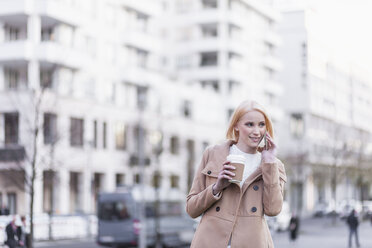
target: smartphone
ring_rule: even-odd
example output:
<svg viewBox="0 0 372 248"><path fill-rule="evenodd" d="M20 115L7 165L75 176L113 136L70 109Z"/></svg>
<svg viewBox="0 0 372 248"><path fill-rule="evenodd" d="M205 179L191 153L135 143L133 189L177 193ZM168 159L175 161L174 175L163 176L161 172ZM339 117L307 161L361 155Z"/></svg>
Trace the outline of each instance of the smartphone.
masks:
<svg viewBox="0 0 372 248"><path fill-rule="evenodd" d="M261 138L260 143L259 141L258 147L263 149L266 150L267 148L267 144L266 131Z"/></svg>

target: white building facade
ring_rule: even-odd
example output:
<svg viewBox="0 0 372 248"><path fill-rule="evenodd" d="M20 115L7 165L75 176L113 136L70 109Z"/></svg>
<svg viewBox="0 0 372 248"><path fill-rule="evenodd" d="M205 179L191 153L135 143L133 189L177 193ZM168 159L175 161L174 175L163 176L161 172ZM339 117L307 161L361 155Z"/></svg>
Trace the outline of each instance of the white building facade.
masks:
<svg viewBox="0 0 372 248"><path fill-rule="evenodd" d="M138 185L140 172L144 175L145 184L150 186L160 181L160 199L166 201L184 201L203 151L207 146L223 140L228 119L234 107L244 99L254 99L266 106L275 122L279 122L282 112L278 106L278 99L282 91L275 77L281 66L274 52L280 42L273 30L278 14L269 7L249 1L224 0L220 1L145 1L107 0L103 1L57 0L2 0L0 5L0 205L7 205L12 213L29 214L29 185L23 180L30 177L32 155L36 146L35 214L50 212L56 214L95 213L97 192L114 190L118 185ZM145 171L138 166L138 130L140 120L145 130ZM154 175L160 170L160 180ZM35 141L35 130L40 131Z"/></svg>
<svg viewBox="0 0 372 248"><path fill-rule="evenodd" d="M286 164L289 181L287 196L293 210L306 215L311 214L321 205L327 205L334 208L342 202L357 200L371 200L372 196L371 179L371 166L370 162L372 150L371 139L372 129L370 124L372 120L371 110L372 80L370 72L359 63L350 59L347 53L334 48L334 44L327 41L323 27L326 22L314 8L292 7L283 8L282 19L278 26L278 31L284 44L279 48L279 56L285 66L279 74L279 80L283 84L285 93L280 101L285 113L285 117L281 123L279 136L282 141L279 152Z"/></svg>

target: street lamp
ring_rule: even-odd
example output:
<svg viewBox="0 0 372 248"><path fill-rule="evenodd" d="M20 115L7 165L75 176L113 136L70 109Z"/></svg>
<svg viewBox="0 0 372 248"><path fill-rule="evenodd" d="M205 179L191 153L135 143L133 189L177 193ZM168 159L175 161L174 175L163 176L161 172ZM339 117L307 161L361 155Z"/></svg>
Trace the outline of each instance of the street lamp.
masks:
<svg viewBox="0 0 372 248"><path fill-rule="evenodd" d="M150 136L150 142L152 147L152 151L155 156L156 160L154 176L155 199L155 231L156 237L155 244L155 248L160 248L162 247L161 240L160 225L159 218L159 209L160 199L159 191L161 176L159 158L163 150L162 142L163 138L161 131L156 130L158 131L153 131Z"/></svg>

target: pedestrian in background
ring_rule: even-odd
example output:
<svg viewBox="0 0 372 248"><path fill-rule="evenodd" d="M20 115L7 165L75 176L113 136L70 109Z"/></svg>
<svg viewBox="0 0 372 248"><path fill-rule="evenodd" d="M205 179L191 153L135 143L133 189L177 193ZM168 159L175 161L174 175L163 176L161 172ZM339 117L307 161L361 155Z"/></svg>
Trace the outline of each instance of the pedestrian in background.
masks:
<svg viewBox="0 0 372 248"><path fill-rule="evenodd" d="M186 209L189 215L193 218L203 215L196 231L190 248L224 248L228 247L235 248L261 248L274 247L272 239L264 215L274 216L280 213L283 202L283 189L286 178L284 166L280 160L276 158L277 147L273 137L273 125L266 112L258 103L251 101L245 101L239 105L233 114L226 135L227 139L224 143L206 148L202 160L195 175L191 189L187 197L187 204ZM226 159L228 155L239 156L244 164L243 178L240 182L234 183L229 182L235 175L236 168ZM260 142L267 134L267 143L264 148L259 147Z"/></svg>
<svg viewBox="0 0 372 248"><path fill-rule="evenodd" d="M353 209L347 219L347 223L349 227L349 248L353 247L352 246L352 236L355 235L356 245L357 247L361 247L360 246L358 235L358 229L359 221L357 216L356 215L356 211Z"/></svg>
<svg viewBox="0 0 372 248"><path fill-rule="evenodd" d="M21 216L21 226L18 226L17 230L17 234L19 238L19 246L22 247L29 247L28 240L28 235L26 229L26 218L25 216Z"/></svg>
<svg viewBox="0 0 372 248"><path fill-rule="evenodd" d="M16 216L13 216L13 218L11 222L6 226L6 231L7 239L5 243L9 248L13 248L17 247L19 239L19 237L17 233L17 228L18 228L15 223L16 221Z"/></svg>
<svg viewBox="0 0 372 248"><path fill-rule="evenodd" d="M297 239L299 227L299 220L298 216L294 213L293 213L291 218L290 221L289 227L290 241L293 242Z"/></svg>

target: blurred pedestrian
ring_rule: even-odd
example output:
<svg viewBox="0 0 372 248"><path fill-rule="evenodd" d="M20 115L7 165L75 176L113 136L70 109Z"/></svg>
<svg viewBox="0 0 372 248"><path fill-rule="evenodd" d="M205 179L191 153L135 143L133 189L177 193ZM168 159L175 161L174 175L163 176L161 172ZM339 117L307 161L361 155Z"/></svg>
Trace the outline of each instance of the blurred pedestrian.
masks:
<svg viewBox="0 0 372 248"><path fill-rule="evenodd" d="M28 244L28 235L26 229L26 220L25 216L21 216L21 226L18 226L17 231L17 235L19 238L19 246L22 247L29 247Z"/></svg>
<svg viewBox="0 0 372 248"><path fill-rule="evenodd" d="M227 139L224 143L206 148L202 160L195 175L191 189L187 197L187 203L186 210L192 218L203 216L192 240L191 248L200 247L206 248L247 247L262 248L273 247L273 242L265 219L262 215L274 216L280 213L283 202L283 189L286 178L283 162L276 158L276 145L273 135L273 125L266 112L258 103L251 101L242 102L232 115L226 135ZM242 180L230 181L238 171L236 167L226 159L229 154L239 158L239 163L243 165ZM266 135L266 141L265 146L259 147L261 140L265 140Z"/></svg>
<svg viewBox="0 0 372 248"><path fill-rule="evenodd" d="M349 227L349 248L353 247L352 246L352 236L355 235L356 245L358 247L360 247L360 245L358 237L358 229L359 221L357 215L356 216L356 211L353 209L347 219L347 223Z"/></svg>
<svg viewBox="0 0 372 248"><path fill-rule="evenodd" d="M7 239L5 243L9 248L13 248L17 247L19 239L19 237L17 233L17 228L18 228L16 224L15 225L16 220L16 216L13 216L12 220L11 221L6 227L6 231Z"/></svg>
<svg viewBox="0 0 372 248"><path fill-rule="evenodd" d="M298 216L294 213L293 213L291 218L290 221L289 227L290 241L293 242L297 239L299 227L299 220Z"/></svg>

